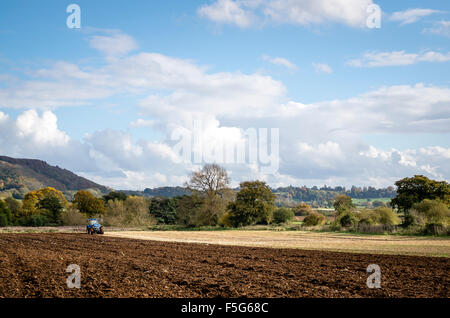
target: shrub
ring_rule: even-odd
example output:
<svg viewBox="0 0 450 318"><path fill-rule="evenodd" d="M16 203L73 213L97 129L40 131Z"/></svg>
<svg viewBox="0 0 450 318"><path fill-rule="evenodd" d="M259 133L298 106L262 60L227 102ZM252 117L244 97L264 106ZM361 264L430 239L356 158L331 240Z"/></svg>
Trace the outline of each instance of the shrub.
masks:
<svg viewBox="0 0 450 318"><path fill-rule="evenodd" d="M360 222L357 227L357 231L361 233L382 234L386 232L391 233L395 231L396 227L392 225L375 224L371 224L363 223Z"/></svg>
<svg viewBox="0 0 450 318"><path fill-rule="evenodd" d="M426 221L426 224L440 224L446 226L449 222L450 216L450 212L446 204L440 202L442 201L426 199L418 203L413 206L413 211L410 211L410 214L416 212L420 215L424 217Z"/></svg>
<svg viewBox="0 0 450 318"><path fill-rule="evenodd" d="M340 213L337 220L342 227L349 227L355 225L358 221L358 220L354 212L352 211L342 211L344 212Z"/></svg>
<svg viewBox="0 0 450 318"><path fill-rule="evenodd" d="M25 225L28 226L36 227L49 225L49 221L47 217L45 215L39 214L32 214L34 215L30 215L30 217L25 221Z"/></svg>
<svg viewBox="0 0 450 318"><path fill-rule="evenodd" d="M289 208L282 207L277 209L273 212L273 223L279 224L288 222L292 220L294 216L294 212Z"/></svg>
<svg viewBox="0 0 450 318"><path fill-rule="evenodd" d="M396 225L400 223L400 220L397 214L391 208L383 207L378 207L370 211L367 209L362 211L359 216L359 223L364 224L371 224L392 225Z"/></svg>
<svg viewBox="0 0 450 318"><path fill-rule="evenodd" d="M434 235L448 235L448 232L447 227L441 224L437 224L429 223L431 224L427 224L425 228L425 234Z"/></svg>
<svg viewBox="0 0 450 318"><path fill-rule="evenodd" d="M8 219L6 215L4 214L0 214L0 227L3 227L8 226Z"/></svg>
<svg viewBox="0 0 450 318"><path fill-rule="evenodd" d="M149 213L149 200L142 197L130 196L123 200L119 199L109 200L106 209L106 214L104 218L105 225L116 226L146 226L155 224L155 220L152 214Z"/></svg>
<svg viewBox="0 0 450 318"><path fill-rule="evenodd" d="M293 207L292 210L293 211L295 215L300 216L307 216L312 210L311 206L307 204L302 202L303 203L298 204L298 205Z"/></svg>
<svg viewBox="0 0 450 318"><path fill-rule="evenodd" d="M306 226L314 226L321 225L325 224L326 220L326 217L322 214L314 211L304 218L303 223Z"/></svg>
<svg viewBox="0 0 450 318"><path fill-rule="evenodd" d="M72 205L64 211L61 216L61 218L63 225L73 225L71 226L78 225L85 225L87 221L87 219L82 213L77 210L75 206Z"/></svg>

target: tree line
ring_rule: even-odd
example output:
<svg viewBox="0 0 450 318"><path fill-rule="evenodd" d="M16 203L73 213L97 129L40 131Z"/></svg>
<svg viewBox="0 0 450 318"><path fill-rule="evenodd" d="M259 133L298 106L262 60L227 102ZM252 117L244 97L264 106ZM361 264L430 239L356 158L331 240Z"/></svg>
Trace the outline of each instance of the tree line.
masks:
<svg viewBox="0 0 450 318"><path fill-rule="evenodd" d="M210 226L239 227L257 224L279 224L292 221L294 216L303 217L303 226L319 226L328 225L330 230L352 229L362 231L378 229L389 230L397 227L414 228L421 231L446 232L449 221L450 187L447 182L431 180L423 176L415 176L411 178L405 178L396 182L396 195L386 207L381 201L372 209L359 209L354 205L350 196L342 193L335 196L330 202L334 209L333 220L317 211L310 205L303 202L289 207L276 205L276 197L271 188L264 182L258 180L241 182L238 192L230 188L230 179L225 169L215 164L208 164L198 171L192 172L184 187L189 194L172 197L141 197L113 191L99 199L88 191L81 190L76 193L72 202L68 202L60 191L53 188L46 188L27 193L22 201L9 198L0 201L0 226L11 225L37 226L48 225L75 225L82 224L90 217L101 217L105 225L116 226L149 226L157 224L174 224L186 227Z"/></svg>

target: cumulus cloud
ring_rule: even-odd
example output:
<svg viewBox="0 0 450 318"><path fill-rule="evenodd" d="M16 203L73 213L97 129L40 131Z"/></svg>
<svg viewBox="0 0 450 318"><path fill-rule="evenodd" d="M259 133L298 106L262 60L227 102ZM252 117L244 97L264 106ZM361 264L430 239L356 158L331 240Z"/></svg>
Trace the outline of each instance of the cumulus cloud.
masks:
<svg viewBox="0 0 450 318"><path fill-rule="evenodd" d="M364 54L362 58L358 59L354 59L347 62L348 65L355 67L377 67L392 66L411 65L416 64L422 62L445 62L450 61L450 52L444 53L437 52L431 51L427 51L420 53L407 53L404 51L396 51L392 52L382 52L376 53L372 52Z"/></svg>
<svg viewBox="0 0 450 318"><path fill-rule="evenodd" d="M21 108L25 110L14 119L0 111L0 152L6 155L39 158L72 170L101 183L119 188L143 188L147 186L180 185L191 170L202 164L195 162L179 162L179 154L174 147L177 141L171 138L174 130L183 129L188 133L193 130L195 120L202 123L200 132L207 152L226 142L239 143L245 138L245 130L249 128L279 128L280 169L272 174L264 174L254 162L224 164L230 172L235 185L242 180L259 178L273 185L353 184L385 186L402 177L419 173L449 179L449 149L438 146L407 150L377 149L361 140L361 135L375 133L450 133L450 88L419 84L380 87L347 99L320 101L308 104L289 99L283 83L266 75L235 72L210 72L207 67L193 62L156 53L139 53L106 59L105 65L95 69L60 61L51 67L35 70L31 78L0 89L2 107ZM85 136L82 140L73 140L58 127L57 116L47 108L89 103L126 93L135 97L140 115L129 127L147 127L158 131L162 137L158 142L134 138L130 132L113 129L100 130ZM417 59L439 60L446 56L429 51L418 55ZM193 156L205 150L192 148Z"/></svg>
<svg viewBox="0 0 450 318"><path fill-rule="evenodd" d="M199 15L207 18L217 23L221 23L234 24L240 27L246 27L267 22L298 25L316 25L329 22L336 23L341 23L353 27L365 27L368 16L367 9L373 3L372 0L217 0L213 4L201 6L198 11Z"/></svg>
<svg viewBox="0 0 450 318"><path fill-rule="evenodd" d="M409 10L395 12L390 16L390 20L394 21L401 22L401 25L409 24L414 23L418 21L422 18L436 13L440 13L442 12L438 10L426 9L418 8L414 8L412 9L407 9Z"/></svg>

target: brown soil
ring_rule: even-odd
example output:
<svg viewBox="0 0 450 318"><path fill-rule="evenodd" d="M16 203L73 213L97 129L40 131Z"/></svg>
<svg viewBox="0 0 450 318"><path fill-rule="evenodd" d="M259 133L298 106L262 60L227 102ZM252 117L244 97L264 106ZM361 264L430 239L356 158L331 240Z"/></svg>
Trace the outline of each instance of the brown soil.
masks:
<svg viewBox="0 0 450 318"><path fill-rule="evenodd" d="M334 252L228 246L149 241L80 234L41 233L37 234L0 234L0 297L443 297L450 298L450 258L357 254ZM78 264L81 269L81 289L69 289L66 284L66 267L71 264ZM369 289L366 285L367 274L366 269L369 264L378 264L381 268L381 289Z"/></svg>

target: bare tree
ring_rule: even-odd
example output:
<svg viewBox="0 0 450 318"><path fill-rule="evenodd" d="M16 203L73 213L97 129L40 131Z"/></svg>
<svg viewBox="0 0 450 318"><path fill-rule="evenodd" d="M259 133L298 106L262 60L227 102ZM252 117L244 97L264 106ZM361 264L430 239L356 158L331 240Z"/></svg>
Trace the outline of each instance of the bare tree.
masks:
<svg viewBox="0 0 450 318"><path fill-rule="evenodd" d="M189 181L185 185L188 189L205 197L205 213L208 219L206 223L213 225L213 224L217 224L218 219L222 209L219 207L224 206L218 203L230 190L228 186L230 182L227 172L225 169L216 164L206 164L201 170L192 173Z"/></svg>

